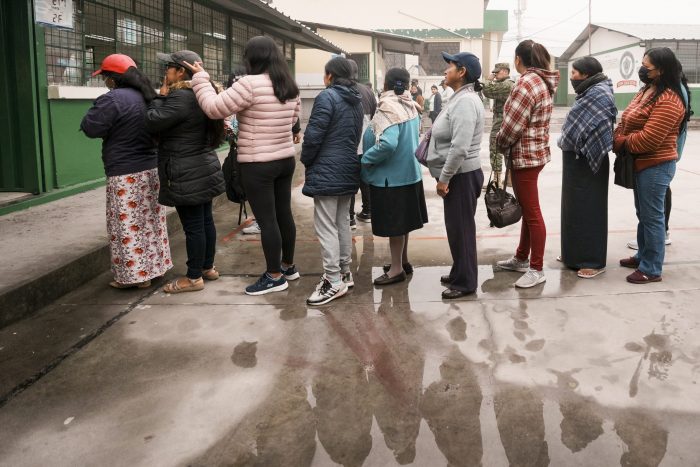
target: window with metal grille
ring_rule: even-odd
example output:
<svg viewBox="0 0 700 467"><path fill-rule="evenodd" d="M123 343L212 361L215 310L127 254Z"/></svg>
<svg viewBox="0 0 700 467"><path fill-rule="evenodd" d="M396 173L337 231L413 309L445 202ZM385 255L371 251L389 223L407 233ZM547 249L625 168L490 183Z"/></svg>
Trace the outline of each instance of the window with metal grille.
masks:
<svg viewBox="0 0 700 467"><path fill-rule="evenodd" d="M155 58L158 52L190 49L201 55L206 69L214 79L224 82L229 72L237 65L242 64L243 53L246 42L253 36L262 35L263 31L207 4L191 0L74 0L74 31L44 27L47 76L49 84L104 86L101 77L92 78L91 73L96 70L107 55L114 53L128 54L156 85L161 81L164 72L163 65ZM278 37L269 34L288 60L292 60L294 56L294 46Z"/></svg>
<svg viewBox="0 0 700 467"><path fill-rule="evenodd" d="M357 63L358 67L358 81L362 83L368 82L370 78L369 65L369 54L351 54L346 57L353 60Z"/></svg>
<svg viewBox="0 0 700 467"><path fill-rule="evenodd" d="M700 83L700 43L697 41L652 41L649 48L664 47L668 47L675 53L682 66L689 83Z"/></svg>
<svg viewBox="0 0 700 467"><path fill-rule="evenodd" d="M443 75L446 67L445 61L442 57L442 52L446 52L450 54L455 54L460 52L460 42L429 42L424 44L424 46L419 58L419 63L427 75Z"/></svg>
<svg viewBox="0 0 700 467"><path fill-rule="evenodd" d="M406 68L406 54L400 53L389 52L385 52L384 59L387 70L394 68Z"/></svg>

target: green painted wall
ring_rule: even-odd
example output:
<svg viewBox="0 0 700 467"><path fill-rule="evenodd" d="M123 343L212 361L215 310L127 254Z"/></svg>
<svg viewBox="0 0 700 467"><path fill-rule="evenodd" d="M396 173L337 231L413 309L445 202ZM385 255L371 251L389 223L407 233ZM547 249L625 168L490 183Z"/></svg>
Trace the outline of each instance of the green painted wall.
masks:
<svg viewBox="0 0 700 467"><path fill-rule="evenodd" d="M101 158L101 139L88 139L78 128L83 117L92 104L91 100L65 100L57 99L49 101L52 132L52 143L54 163L56 168L56 176L57 188L62 188L67 186L86 182L104 177L103 164Z"/></svg>
<svg viewBox="0 0 700 467"><path fill-rule="evenodd" d="M31 2L19 1L1 1L0 6L0 42L2 49L0 56L0 65L3 70L3 77L0 81L0 155L0 191L22 191L32 193L39 193L41 189L39 122L38 118L36 77L34 53L35 52L33 15Z"/></svg>

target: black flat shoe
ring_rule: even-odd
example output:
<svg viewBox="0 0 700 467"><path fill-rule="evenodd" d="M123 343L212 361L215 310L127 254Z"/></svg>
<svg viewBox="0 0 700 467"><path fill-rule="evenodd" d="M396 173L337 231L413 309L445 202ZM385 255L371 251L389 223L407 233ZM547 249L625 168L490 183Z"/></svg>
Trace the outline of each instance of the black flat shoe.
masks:
<svg viewBox="0 0 700 467"><path fill-rule="evenodd" d="M443 284L450 284L452 281L449 275L444 275L440 277L440 282Z"/></svg>
<svg viewBox="0 0 700 467"><path fill-rule="evenodd" d="M396 276L390 278L386 273L374 280L374 285L380 286L389 285L405 281L408 277L404 271Z"/></svg>
<svg viewBox="0 0 700 467"><path fill-rule="evenodd" d="M442 292L442 298L448 300L458 299L464 297L471 295L472 295L476 292L466 292L458 290L452 289L448 289Z"/></svg>
<svg viewBox="0 0 700 467"><path fill-rule="evenodd" d="M403 271L408 275L414 274L413 273L413 266L409 263L403 263L402 268L403 266ZM391 267L391 264L384 264L383 266L383 270L385 273L389 271Z"/></svg>

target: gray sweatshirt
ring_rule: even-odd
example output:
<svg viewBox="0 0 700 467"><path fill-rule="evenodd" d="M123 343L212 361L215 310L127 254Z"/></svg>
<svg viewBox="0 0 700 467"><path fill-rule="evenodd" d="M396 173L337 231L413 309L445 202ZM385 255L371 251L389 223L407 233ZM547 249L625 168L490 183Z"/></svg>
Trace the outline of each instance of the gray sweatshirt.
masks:
<svg viewBox="0 0 700 467"><path fill-rule="evenodd" d="M449 184L450 179L457 174L473 171L481 168L480 149L484 127L484 106L474 88L474 84L467 84L461 88L453 95L433 124L431 140L429 147L427 162L431 175L443 183Z"/></svg>

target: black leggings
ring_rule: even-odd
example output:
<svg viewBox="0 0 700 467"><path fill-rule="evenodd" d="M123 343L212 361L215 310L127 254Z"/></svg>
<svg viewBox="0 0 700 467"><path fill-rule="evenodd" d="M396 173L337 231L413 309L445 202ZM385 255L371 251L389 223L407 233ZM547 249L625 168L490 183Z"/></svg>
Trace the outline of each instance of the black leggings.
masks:
<svg viewBox="0 0 700 467"><path fill-rule="evenodd" d="M291 208L291 189L295 166L295 158L286 158L278 161L244 163L240 164L241 176L247 198L261 230L261 239L268 273L280 273L281 262L288 264L293 264L296 235L296 228Z"/></svg>

